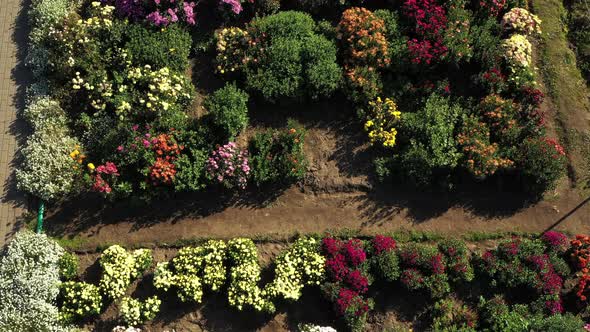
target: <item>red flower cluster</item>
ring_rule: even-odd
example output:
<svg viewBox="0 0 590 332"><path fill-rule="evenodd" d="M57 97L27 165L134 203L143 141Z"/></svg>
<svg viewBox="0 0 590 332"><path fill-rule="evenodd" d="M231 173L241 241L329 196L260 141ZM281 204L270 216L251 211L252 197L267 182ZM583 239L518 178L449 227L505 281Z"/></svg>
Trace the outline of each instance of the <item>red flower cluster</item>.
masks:
<svg viewBox="0 0 590 332"><path fill-rule="evenodd" d="M345 288L341 288L336 303L337 310L340 315L344 315L352 311L353 314L357 317L364 315L369 309L367 300L363 299L359 294L354 291Z"/></svg>
<svg viewBox="0 0 590 332"><path fill-rule="evenodd" d="M157 157L155 163L151 166L149 171L150 177L154 185L163 184L168 185L172 183L176 174L176 170L174 162L181 152L183 146L177 144L172 135L166 134L160 134L151 141L151 146Z"/></svg>
<svg viewBox="0 0 590 332"><path fill-rule="evenodd" d="M388 252L395 249L396 247L396 242L393 238L381 235L378 235L373 238L372 242L374 250L376 255L379 255L384 252Z"/></svg>
<svg viewBox="0 0 590 332"><path fill-rule="evenodd" d="M112 192L112 189L110 185L102 176L107 176L111 178L117 177L120 175L117 168L115 164L111 162L107 162L103 165L99 165L95 170L94 183L91 189L97 192L104 193L108 194Z"/></svg>
<svg viewBox="0 0 590 332"><path fill-rule="evenodd" d="M561 157L566 155L565 150L555 139L545 137L541 139L545 144L553 149L554 149L555 153L552 155L554 159L557 159Z"/></svg>
<svg viewBox="0 0 590 332"><path fill-rule="evenodd" d="M527 260L532 263L535 271L538 272L536 288L541 293L548 299L545 302L546 309L552 314L560 313L563 312L562 301L560 294L561 290L563 287L563 279L556 273L548 255L544 254L539 256L530 256Z"/></svg>
<svg viewBox="0 0 590 332"><path fill-rule="evenodd" d="M447 23L446 13L443 7L439 5L433 0L406 0L403 7L404 14L415 21L415 33L418 37L408 40L408 48L412 57L412 62L417 64L424 63L429 64L437 61L446 55L448 50L443 43L443 36Z"/></svg>
<svg viewBox="0 0 590 332"><path fill-rule="evenodd" d="M506 4L506 0L480 0L479 4L481 9L485 11L488 15L494 16L498 16L502 11L504 8Z"/></svg>
<svg viewBox="0 0 590 332"><path fill-rule="evenodd" d="M368 301L361 296L368 291L368 279L358 267L366 260L366 253L364 250L362 240L354 239L345 242L329 237L322 239L322 248L327 258L326 263L326 269L331 280L338 285L338 294L335 299L335 303L337 311L340 315L359 317L367 313L369 309Z"/></svg>
<svg viewBox="0 0 590 332"><path fill-rule="evenodd" d="M567 236L562 233L554 231L548 231L543 234L541 238L546 245L552 250L557 251L566 251L568 244L568 240Z"/></svg>

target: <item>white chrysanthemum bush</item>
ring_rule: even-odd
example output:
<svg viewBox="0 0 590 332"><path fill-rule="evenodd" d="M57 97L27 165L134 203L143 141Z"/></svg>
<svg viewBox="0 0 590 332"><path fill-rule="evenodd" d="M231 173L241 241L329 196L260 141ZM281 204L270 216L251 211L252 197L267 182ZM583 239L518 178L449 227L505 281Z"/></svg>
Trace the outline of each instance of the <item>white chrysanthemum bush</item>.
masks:
<svg viewBox="0 0 590 332"><path fill-rule="evenodd" d="M60 322L58 310L55 304L59 291L60 284L58 262L64 251L59 245L45 236L26 231L17 234L13 240L9 243L0 260L0 331L22 332L39 331L65 331Z"/></svg>

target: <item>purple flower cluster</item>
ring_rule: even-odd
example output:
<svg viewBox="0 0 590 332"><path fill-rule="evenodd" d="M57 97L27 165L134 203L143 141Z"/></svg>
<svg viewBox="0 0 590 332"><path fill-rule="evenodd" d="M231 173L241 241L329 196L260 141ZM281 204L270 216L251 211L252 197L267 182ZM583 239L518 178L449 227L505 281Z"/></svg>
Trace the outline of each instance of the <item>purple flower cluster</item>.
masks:
<svg viewBox="0 0 590 332"><path fill-rule="evenodd" d="M223 146L219 146L217 150L213 151L211 156L207 161L207 170L212 179L220 183L222 183L229 188L236 186L242 189L246 188L247 183L250 172L250 168L248 162L248 152L244 150L239 150L234 142L230 142Z"/></svg>
<svg viewBox="0 0 590 332"><path fill-rule="evenodd" d="M228 5L230 6L233 13L238 14L243 10L240 0L220 0L220 5Z"/></svg>
<svg viewBox="0 0 590 332"><path fill-rule="evenodd" d="M161 27L166 26L172 23L180 22L184 22L190 25L196 25L196 15L194 9L197 2L186 0L102 0L105 4L113 5L116 9L118 16L129 18L133 20L140 20L145 19L155 25Z"/></svg>

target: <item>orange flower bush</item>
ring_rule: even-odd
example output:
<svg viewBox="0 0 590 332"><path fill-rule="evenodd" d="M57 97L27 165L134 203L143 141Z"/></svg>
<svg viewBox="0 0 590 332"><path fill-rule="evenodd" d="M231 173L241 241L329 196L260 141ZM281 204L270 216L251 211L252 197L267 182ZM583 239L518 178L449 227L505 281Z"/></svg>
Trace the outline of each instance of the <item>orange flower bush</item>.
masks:
<svg viewBox="0 0 590 332"><path fill-rule="evenodd" d="M376 16L370 11L364 8L354 7L345 11L337 28L339 38L345 46L345 61L347 68L358 66L367 66L379 68L383 68L389 65L390 61L387 40L385 36L386 30L384 21Z"/></svg>
<svg viewBox="0 0 590 332"><path fill-rule="evenodd" d="M486 124L481 122L475 117L467 117L464 121L462 132L457 136L457 141L461 148L464 156L464 167L477 178L484 178L495 173L498 169L510 167L515 163L509 159L501 158L498 154L498 145L495 143L490 143L490 133Z"/></svg>
<svg viewBox="0 0 590 332"><path fill-rule="evenodd" d="M575 266L578 270L576 274L579 277L576 289L576 295L580 301L587 301L590 290L590 271L588 267L588 264L590 260L590 236L584 235L576 235L576 238L570 242L571 246L571 256Z"/></svg>

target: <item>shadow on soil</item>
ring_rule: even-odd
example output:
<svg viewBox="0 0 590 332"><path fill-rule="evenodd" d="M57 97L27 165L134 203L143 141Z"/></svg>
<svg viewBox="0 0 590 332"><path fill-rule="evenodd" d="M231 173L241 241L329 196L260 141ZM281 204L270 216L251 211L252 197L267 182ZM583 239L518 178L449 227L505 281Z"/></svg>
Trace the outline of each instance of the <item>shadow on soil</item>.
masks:
<svg viewBox="0 0 590 332"><path fill-rule="evenodd" d="M284 188L252 188L245 192L237 195L217 189L210 189L205 193L175 194L147 203L135 203L127 201L107 202L98 195L89 194L50 208L46 222L50 228L49 233L56 236L73 235L87 231L93 227L97 233L100 226L122 222L133 223L132 232L162 222L175 223L183 219L200 219L219 213L230 207L255 210L267 207L283 194ZM351 198L358 208L361 216L362 226L379 225L392 216L405 210L414 223L420 223L439 216L453 207L460 207L474 214L490 220L509 216L533 203L528 196L495 180L488 183L459 183L454 191L428 192L393 186L377 185L367 180L366 190L344 186L324 190L318 185L301 187L305 192L345 192L358 194ZM251 122L254 126L269 128L284 128L288 114L297 114L296 119L309 130L316 128L326 132L332 132L335 140L330 146L335 146L330 155L323 157L337 164L338 178L349 178L372 173L372 151L363 147L365 139L353 112L346 104L333 102L345 99L341 96L328 101L321 101L308 107L290 105L270 106L252 105ZM514 183L510 178L504 183ZM290 202L280 200L283 205Z"/></svg>

